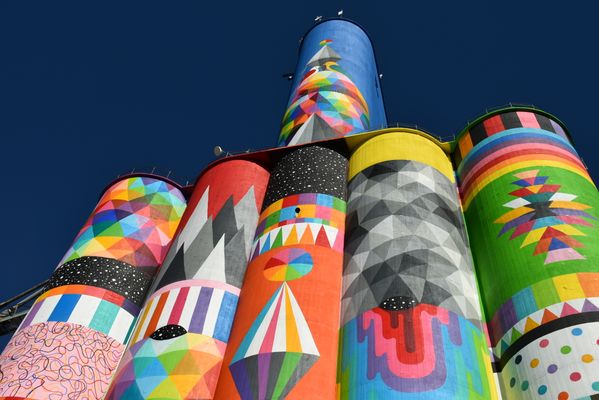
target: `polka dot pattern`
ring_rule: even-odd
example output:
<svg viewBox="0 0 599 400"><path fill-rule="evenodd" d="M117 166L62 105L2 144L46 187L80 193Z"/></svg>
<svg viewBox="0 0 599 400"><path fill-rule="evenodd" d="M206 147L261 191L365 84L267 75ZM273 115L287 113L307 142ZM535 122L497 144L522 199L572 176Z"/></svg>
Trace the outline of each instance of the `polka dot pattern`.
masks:
<svg viewBox="0 0 599 400"><path fill-rule="evenodd" d="M141 307L145 298L145 294L151 282L151 278L146 273L135 267L124 262L109 258L84 256L67 262L56 269L49 280L47 290L60 286L71 285L85 285L98 287L118 293L137 305Z"/></svg>
<svg viewBox="0 0 599 400"><path fill-rule="evenodd" d="M165 325L152 333L149 337L155 340L166 340L178 337L183 335L187 333L187 330L183 327L179 325Z"/></svg>
<svg viewBox="0 0 599 400"><path fill-rule="evenodd" d="M595 395L599 396L599 348L596 344L599 339L599 322L590 322L563 328L552 332L531 342L515 354L505 365L500 375L505 390L504 398L516 399L531 398L555 399L562 400L585 398Z"/></svg>
<svg viewBox="0 0 599 400"><path fill-rule="evenodd" d="M347 168L348 162L346 158L337 152L320 146L310 146L297 149L283 157L272 171L263 205L263 209L278 200L295 194L308 193L318 193L327 194L345 200L347 191Z"/></svg>

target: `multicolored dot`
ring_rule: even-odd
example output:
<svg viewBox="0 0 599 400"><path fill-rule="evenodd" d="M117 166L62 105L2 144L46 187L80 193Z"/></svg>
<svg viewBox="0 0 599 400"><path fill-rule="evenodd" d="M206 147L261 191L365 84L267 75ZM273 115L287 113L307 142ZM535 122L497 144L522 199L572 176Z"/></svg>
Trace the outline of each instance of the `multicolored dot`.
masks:
<svg viewBox="0 0 599 400"><path fill-rule="evenodd" d="M515 358L515 364L517 364L517 365L521 363L522 359L522 357L523 356L519 355Z"/></svg>
<svg viewBox="0 0 599 400"><path fill-rule="evenodd" d="M546 385L543 385L539 386L539 387L537 391L539 395L544 395L547 391L547 387Z"/></svg>
<svg viewBox="0 0 599 400"><path fill-rule="evenodd" d="M521 385L521 389L522 391L526 391L529 387L529 382L525 380L526 381L523 381Z"/></svg>
<svg viewBox="0 0 599 400"><path fill-rule="evenodd" d="M592 383L592 389L595 391L599 391L599 381L596 381Z"/></svg>
<svg viewBox="0 0 599 400"><path fill-rule="evenodd" d="M582 333L583 332L582 329L577 327L577 328L572 329L571 334L572 332L572 335L576 336L580 336Z"/></svg>
<svg viewBox="0 0 599 400"><path fill-rule="evenodd" d="M516 380L513 376L510 380L510 387L513 388L515 386Z"/></svg>
<svg viewBox="0 0 599 400"><path fill-rule="evenodd" d="M564 391L558 394L558 400L568 400L569 398L569 393Z"/></svg>
<svg viewBox="0 0 599 400"><path fill-rule="evenodd" d="M558 369L557 365L553 364L552 364L550 365L549 365L547 369L548 373L552 374L556 372Z"/></svg>
<svg viewBox="0 0 599 400"><path fill-rule="evenodd" d="M539 346L542 348L544 348L548 346L549 344L549 340L547 339L543 339L539 342Z"/></svg>
<svg viewBox="0 0 599 400"><path fill-rule="evenodd" d="M588 354L584 354L581 358L584 363L589 363L593 361L594 359L594 357L592 355Z"/></svg>
<svg viewBox="0 0 599 400"><path fill-rule="evenodd" d="M574 382L579 381L581 378L581 374L578 372L574 372L570 374L570 380Z"/></svg>
<svg viewBox="0 0 599 400"><path fill-rule="evenodd" d="M530 365L531 368L536 368L539 364L539 359L535 358L531 360Z"/></svg>
<svg viewBox="0 0 599 400"><path fill-rule="evenodd" d="M566 345L560 348L560 352L563 354L569 354L571 351L572 350L570 346Z"/></svg>

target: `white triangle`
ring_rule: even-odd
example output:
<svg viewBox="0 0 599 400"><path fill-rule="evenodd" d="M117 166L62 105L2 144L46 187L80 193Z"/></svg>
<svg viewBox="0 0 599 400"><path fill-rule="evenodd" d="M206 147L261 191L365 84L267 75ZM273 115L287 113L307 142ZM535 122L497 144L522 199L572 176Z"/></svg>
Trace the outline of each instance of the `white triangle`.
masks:
<svg viewBox="0 0 599 400"><path fill-rule="evenodd" d="M226 282L225 267L225 235L223 235L205 260L192 279L207 279L222 282Z"/></svg>
<svg viewBox="0 0 599 400"><path fill-rule="evenodd" d="M337 236L339 231L338 228L326 225L323 225L331 248L334 246L335 242Z"/></svg>

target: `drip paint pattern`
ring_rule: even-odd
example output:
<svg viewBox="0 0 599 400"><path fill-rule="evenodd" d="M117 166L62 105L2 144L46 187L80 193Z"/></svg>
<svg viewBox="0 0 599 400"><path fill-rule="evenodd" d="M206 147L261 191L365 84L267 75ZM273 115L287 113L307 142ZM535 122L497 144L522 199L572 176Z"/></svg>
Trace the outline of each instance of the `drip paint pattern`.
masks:
<svg viewBox="0 0 599 400"><path fill-rule="evenodd" d="M477 326L454 313L439 307L421 304L403 311L390 311L377 307L362 314L344 326L341 332L342 349L340 369L341 399L351 399L396 397L400 391L402 399L420 399L426 396L433 398L437 393L445 398L462 399L472 398L481 399L494 398L487 381L490 367L484 336Z"/></svg>
<svg viewBox="0 0 599 400"><path fill-rule="evenodd" d="M589 206L573 201L578 196L570 194L559 192L560 185L546 183L550 177L538 175L539 170L529 170L513 175L519 179L512 183L521 188L510 193L517 198L503 205L512 209L494 222L504 224L499 234L501 236L514 228L510 240L526 234L521 247L536 243L533 255L546 254L545 264L568 260L584 259L584 257L574 249L585 246L571 236L585 236L585 234L574 227L574 225L594 226L585 219L597 219L585 211Z"/></svg>

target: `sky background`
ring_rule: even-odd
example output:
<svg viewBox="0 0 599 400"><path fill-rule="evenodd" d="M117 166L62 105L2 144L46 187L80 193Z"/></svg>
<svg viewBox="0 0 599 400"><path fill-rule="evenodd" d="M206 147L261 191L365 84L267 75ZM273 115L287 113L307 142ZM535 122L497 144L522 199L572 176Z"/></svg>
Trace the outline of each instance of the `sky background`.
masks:
<svg viewBox="0 0 599 400"><path fill-rule="evenodd" d="M156 170L182 183L191 182L214 157L211 150L217 144L231 152L275 146L291 83L280 76L294 71L300 37L311 27L315 16L334 17L339 9L366 29L374 43L389 123L416 124L441 137L451 137L488 108L512 102L533 104L557 116L568 126L580 154L596 179L599 173L598 138L592 120L599 91L596 14L582 2L496 2L366 1L238 2L71 2L0 2L0 155L2 225L0 242L3 258L0 300L8 298L48 278L97 202L103 188L121 173ZM10 338L0 337L0 348Z"/></svg>

